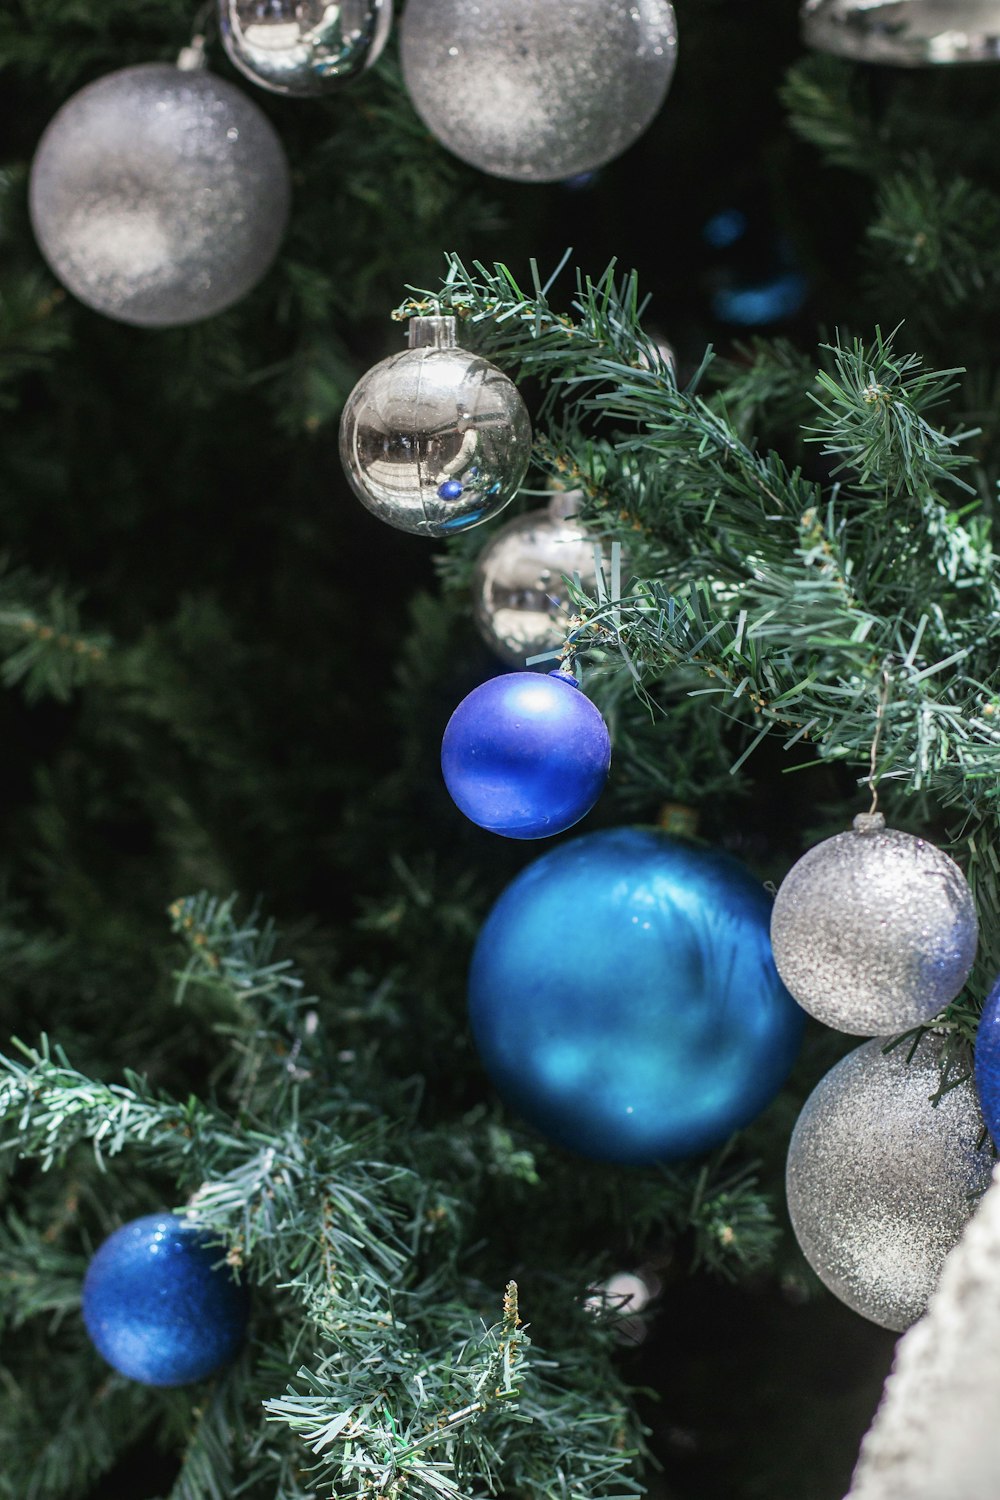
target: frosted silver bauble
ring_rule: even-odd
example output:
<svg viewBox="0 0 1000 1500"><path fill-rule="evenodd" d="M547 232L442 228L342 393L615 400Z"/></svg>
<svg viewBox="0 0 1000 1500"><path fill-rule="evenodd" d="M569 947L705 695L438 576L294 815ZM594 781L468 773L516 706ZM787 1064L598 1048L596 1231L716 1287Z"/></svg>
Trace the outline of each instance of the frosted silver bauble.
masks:
<svg viewBox="0 0 1000 1500"><path fill-rule="evenodd" d="M988 1144L979 1147L985 1124L969 1081L948 1090L935 1107L929 1101L940 1085L940 1039L927 1034L908 1064L909 1047L902 1043L886 1056L878 1039L865 1043L845 1057L823 1078L806 1101L793 1132L787 1157L786 1188L790 1219L804 1255L827 1288L858 1313L883 1327L902 1331L920 1317L938 1281L944 1259L957 1242L990 1179L993 1158Z"/></svg>
<svg viewBox="0 0 1000 1500"><path fill-rule="evenodd" d="M662 105L675 68L677 45L675 15L669 0L408 0L401 22L401 57L404 82L417 112L434 135L459 158L492 175L527 182L551 182L591 171L619 155L645 131Z"/></svg>
<svg viewBox="0 0 1000 1500"><path fill-rule="evenodd" d="M374 64L383 49L392 24L392 0L274 0L219 0L220 27L225 50L236 67L255 83L278 94L300 97L312 97L328 93Z"/></svg>
<svg viewBox="0 0 1000 1500"><path fill-rule="evenodd" d="M972 893L959 867L935 845L905 832L886 828L881 814L857 817L853 830L835 836L814 847L794 865L779 888L772 911L771 936L775 963L785 985L804 1010L837 1030L860 1035L890 1035L920 1025L939 1013L960 991L968 976L977 950L978 926Z"/></svg>
<svg viewBox="0 0 1000 1500"><path fill-rule="evenodd" d="M479 554L472 579L472 598L475 622L484 640L504 662L524 668L527 658L560 648L565 642L573 613L564 576L578 575L583 589L591 595L596 591L597 566L594 541L574 517L584 498L581 491L555 493L547 508L523 514L500 528ZM550 661L539 666L550 669L555 663Z"/></svg>
<svg viewBox="0 0 1000 1500"><path fill-rule="evenodd" d="M802 38L813 48L871 63L901 66L933 66L945 64L1000 61L1000 0L805 0L802 10Z"/></svg>
<svg viewBox="0 0 1000 1500"><path fill-rule="evenodd" d="M278 250L289 212L290 184L287 162L278 136L257 105L233 85L199 69L189 71L162 64L144 64L106 75L69 98L42 135L31 169L29 201L33 228L44 258L63 285L84 304L118 321L141 326L176 326L207 318L237 301L261 279Z"/></svg>
<svg viewBox="0 0 1000 1500"><path fill-rule="evenodd" d="M515 384L492 363L454 344L454 318L416 318L411 321L411 347L380 362L364 375L349 396L340 423L340 455L350 487L366 507L381 520L401 530L433 537L450 534L488 520L512 499L521 484L529 462L532 439L529 415Z"/></svg>

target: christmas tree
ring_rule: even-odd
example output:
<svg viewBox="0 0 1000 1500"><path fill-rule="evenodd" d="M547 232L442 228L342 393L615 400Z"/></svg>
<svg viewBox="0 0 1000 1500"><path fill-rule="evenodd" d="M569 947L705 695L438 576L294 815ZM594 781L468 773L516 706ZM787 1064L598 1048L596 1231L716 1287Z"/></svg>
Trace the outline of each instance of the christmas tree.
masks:
<svg viewBox="0 0 1000 1500"><path fill-rule="evenodd" d="M227 59L213 19L182 4L13 0L0 16L4 127L0 187L0 449L3 798L0 1303L0 1494L13 1500L361 1496L840 1500L891 1360L895 1337L827 1294L789 1226L783 1171L793 1125L814 1085L874 1027L838 1030L809 1018L794 1068L743 1128L663 1160L630 1161L625 1148L579 1154L531 1126L510 1100L532 1071L529 1045L499 1092L466 1017L468 964L495 902L523 870L583 834L661 824L778 887L801 855L870 810L958 861L975 899L980 933L971 972L919 1019L878 1033L896 1067L931 1028L941 1104L966 1094L980 1014L1000 967L1000 866L995 855L1000 581L990 537L1000 451L1000 213L995 72L989 67L902 68L805 49L794 0L678 0L679 63L664 107L633 146L597 170L543 184L484 174L443 147L410 103L394 38L371 68L322 97L301 99L258 90ZM46 125L77 90L122 68L174 59L200 33L212 72L264 111L291 166L289 227L253 289L209 317L152 328L106 316L69 294L42 255L29 213L29 169ZM614 765L588 821L541 845L484 831L455 807L440 774L441 739L454 708L505 665L475 628L473 599L484 549L504 524L567 492L602 559L599 576L566 581L567 624L547 666L572 665L610 729ZM535 432L524 487L499 518L436 541L382 524L352 494L337 448L347 395L423 316L454 317L460 345L517 383ZM82 1285L97 1249L123 1224L174 1210L202 1231L213 1273L248 1289L249 1324L235 1356L194 1384L130 1378L103 1359L81 1316ZM551 957L584 953L595 911L582 896L551 934Z"/></svg>

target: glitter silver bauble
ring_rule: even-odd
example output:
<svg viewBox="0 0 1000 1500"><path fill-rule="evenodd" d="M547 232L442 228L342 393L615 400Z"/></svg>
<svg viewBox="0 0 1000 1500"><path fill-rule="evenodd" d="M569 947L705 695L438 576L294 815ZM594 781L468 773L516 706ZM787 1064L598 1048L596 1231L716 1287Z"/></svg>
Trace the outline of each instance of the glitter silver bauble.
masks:
<svg viewBox="0 0 1000 1500"><path fill-rule="evenodd" d="M985 1128L973 1088L968 1081L948 1090L935 1107L929 1101L940 1085L940 1039L927 1034L910 1062L905 1043L885 1055L880 1040L868 1041L845 1057L823 1078L806 1101L791 1137L786 1172L787 1206L796 1237L808 1261L828 1289L862 1316L889 1329L904 1330L922 1314L945 1261L990 1180L993 1157L988 1144L978 1147Z"/></svg>
<svg viewBox="0 0 1000 1500"><path fill-rule="evenodd" d="M410 325L410 349L379 362L358 382L347 401L340 424L340 456L353 493L379 518L402 531L431 536L445 535L473 526L494 515L513 498L523 479L530 457L532 434L527 409L514 383L489 361L456 346L454 318L414 318Z"/></svg>
<svg viewBox="0 0 1000 1500"><path fill-rule="evenodd" d="M409 0L400 24L403 79L415 108L433 134L459 158L495 176L529 182L552 182L590 171L619 155L640 136L660 109L675 69L677 40L674 11L667 0L483 0Z"/></svg>
<svg viewBox="0 0 1000 1500"><path fill-rule="evenodd" d="M233 64L255 83L278 94L302 97L318 96L329 92L373 65L384 48L392 23L392 0L251 0L219 0L220 28L225 49Z"/></svg>
<svg viewBox="0 0 1000 1500"><path fill-rule="evenodd" d="M277 253L289 213L290 181L286 157L276 133L256 104L231 84L199 69L184 70L161 63L121 69L87 86L64 104L43 133L30 172L30 213L38 245L56 277L83 303L116 320L142 326L176 326L203 319L234 303L259 281Z"/></svg>
<svg viewBox="0 0 1000 1500"><path fill-rule="evenodd" d="M802 10L802 34L807 44L817 49L871 63L904 66L927 66L1000 60L1000 0L805 0Z"/></svg>
<svg viewBox="0 0 1000 1500"><path fill-rule="evenodd" d="M795 864L779 888L772 911L771 934L775 962L784 984L800 1005L819 1020L838 1030L859 1035L890 1035L924 1023L942 1010L959 993L970 972L977 946L978 926L972 893L959 867L935 845L902 831L887 829L881 814L857 817L853 830L834 836L813 848Z"/></svg>
<svg viewBox="0 0 1000 1500"><path fill-rule="evenodd" d="M565 576L579 575L582 588L591 595L596 591L597 568L594 541L574 518L584 498L581 491L555 493L547 508L526 513L502 526L479 554L472 579L472 598L475 621L485 642L506 662L524 668L527 658L562 647L570 627L571 609ZM551 669L553 661L538 665Z"/></svg>

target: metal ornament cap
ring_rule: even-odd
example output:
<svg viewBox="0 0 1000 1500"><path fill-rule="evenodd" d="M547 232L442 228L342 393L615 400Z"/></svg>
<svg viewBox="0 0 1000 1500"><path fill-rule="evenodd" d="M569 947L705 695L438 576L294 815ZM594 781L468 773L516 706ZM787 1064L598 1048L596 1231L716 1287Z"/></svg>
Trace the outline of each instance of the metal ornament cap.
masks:
<svg viewBox="0 0 1000 1500"><path fill-rule="evenodd" d="M977 948L978 926L972 893L957 864L933 844L905 832L886 828L881 815L857 820L855 829L835 836L814 847L793 866L778 890L771 918L771 937L776 965L787 988L806 1012L835 1029L857 1035L891 1035L927 1022L955 998L968 978Z"/></svg>
<svg viewBox="0 0 1000 1500"><path fill-rule="evenodd" d="M911 1062L905 1044L885 1055L877 1038L853 1050L825 1075L806 1101L791 1136L786 1169L787 1204L793 1228L804 1255L828 1289L860 1315L888 1329L902 1331L922 1316L946 1260L989 1182L993 1163L988 1144L980 1146L984 1122L972 1086L966 1081L944 1093L936 1106L930 1102L940 1086L941 1038L929 1034L922 1039Z"/></svg>
<svg viewBox="0 0 1000 1500"><path fill-rule="evenodd" d="M491 832L512 838L533 839L555 835L576 824L593 807L606 783L611 761L610 733L598 708L562 673L521 672L502 675L483 683L464 698L450 718L442 740L441 763L445 784L455 804L471 821Z"/></svg>
<svg viewBox="0 0 1000 1500"><path fill-rule="evenodd" d="M363 376L349 396L340 423L340 457L354 495L379 519L405 532L440 537L476 525L492 517L514 498L530 460L532 433L528 412L515 384L492 363L459 347L433 344L414 347L381 361Z"/></svg>
<svg viewBox="0 0 1000 1500"><path fill-rule="evenodd" d="M1000 0L805 0L801 14L803 40L812 48L871 63L912 67L1000 61Z"/></svg>
<svg viewBox="0 0 1000 1500"><path fill-rule="evenodd" d="M271 265L284 234L290 203L290 176L282 144L266 116L241 90L207 72L155 63L121 69L86 86L63 105L44 131L32 164L29 187L30 219L42 254L61 283L86 306L124 323L151 327L182 326L216 314L250 291Z"/></svg>
<svg viewBox="0 0 1000 1500"><path fill-rule="evenodd" d="M392 24L392 0L342 0L336 6L317 0L219 0L220 29L225 50L232 63L254 83L272 92L292 97L317 97L333 91L374 64L385 46Z"/></svg>

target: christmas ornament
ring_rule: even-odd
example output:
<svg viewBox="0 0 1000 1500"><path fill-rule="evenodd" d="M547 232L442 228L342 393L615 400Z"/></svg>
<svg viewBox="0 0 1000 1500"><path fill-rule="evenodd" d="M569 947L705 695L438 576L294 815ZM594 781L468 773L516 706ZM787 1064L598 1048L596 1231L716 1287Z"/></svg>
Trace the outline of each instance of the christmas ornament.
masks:
<svg viewBox="0 0 1000 1500"><path fill-rule="evenodd" d="M151 1386L176 1386L193 1382L212 1374L236 1355L244 1339L248 1315L247 1289L236 1283L226 1265L219 1265L221 1251L207 1244L199 1231L171 1213L142 1216L122 1226L103 1243L91 1261L83 1284L82 1309L86 1330L101 1356L124 1376Z"/></svg>
<svg viewBox="0 0 1000 1500"><path fill-rule="evenodd" d="M585 0L409 0L401 22L401 56L404 82L419 116L442 144L463 160L495 176L529 182L551 182L588 172L619 155L645 131L662 104L676 64L676 22L670 0L635 0L631 4Z"/></svg>
<svg viewBox="0 0 1000 1500"><path fill-rule="evenodd" d="M581 490L555 493L546 508L521 515L500 528L479 554L471 583L474 618L484 641L506 662L523 667L527 658L562 646L570 629L571 607L564 577L578 575L583 589L590 595L596 591L597 569L594 541L574 518L584 498Z"/></svg>
<svg viewBox="0 0 1000 1500"><path fill-rule="evenodd" d="M324 0L219 0L220 28L225 49L232 63L255 83L276 93L300 97L324 95L371 66L383 51L392 24L392 0L345 0L333 5Z"/></svg>
<svg viewBox="0 0 1000 1500"><path fill-rule="evenodd" d="M789 320L802 310L810 290L809 280L798 264L792 243L777 230L767 204L767 185L762 183L757 190L746 195L746 208L732 204L713 213L702 225L701 237L713 253L706 258L703 277L713 318L736 327L755 328Z"/></svg>
<svg viewBox="0 0 1000 1500"><path fill-rule="evenodd" d="M989 992L977 1029L975 1045L975 1083L988 1130L995 1144L1000 1142L1000 979Z"/></svg>
<svg viewBox="0 0 1000 1500"><path fill-rule="evenodd" d="M586 1157L632 1165L681 1158L709 1150L756 1116L780 1089L798 1050L805 1017L784 990L773 965L768 934L770 896L745 867L723 853L682 842L653 829L623 828L592 833L562 844L528 866L502 893L483 926L474 952L469 981L470 1024L485 1068L508 1105L551 1140Z"/></svg>
<svg viewBox="0 0 1000 1500"><path fill-rule="evenodd" d="M802 31L805 42L814 48L871 63L911 66L1000 61L1000 0L805 0L802 10Z"/></svg>
<svg viewBox="0 0 1000 1500"><path fill-rule="evenodd" d="M347 400L340 426L340 455L352 491L375 516L402 531L439 537L477 524L499 512L516 494L528 466L532 437L529 416L515 385L493 364L456 346L454 317L411 318L408 349L376 364L356 385Z"/></svg>
<svg viewBox="0 0 1000 1500"><path fill-rule="evenodd" d="M889 1329L904 1330L922 1314L947 1256L989 1182L992 1160L988 1145L978 1149L984 1123L971 1086L965 1082L945 1092L936 1107L929 1102L940 1086L941 1039L927 1034L912 1057L904 1044L885 1054L878 1038L857 1048L827 1073L807 1100L793 1131L787 1161L786 1186L790 1218L804 1255L829 1290L864 1317Z"/></svg>
<svg viewBox="0 0 1000 1500"><path fill-rule="evenodd" d="M119 321L140 326L177 326L209 317L234 303L260 280L277 252L288 216L290 185L287 163L276 133L256 105L232 85L201 70L149 63L117 71L85 87L62 106L43 134L32 165L29 191L31 220L41 252L59 281L86 305Z"/></svg>
<svg viewBox="0 0 1000 1500"><path fill-rule="evenodd" d="M897 1033L928 1021L956 996L968 977L976 951L978 930L972 894L958 866L931 843L899 830L887 829L880 813L856 817L853 830L834 836L811 849L789 872L778 891L770 924L776 966L790 992L809 1013L834 1029L864 1035Z"/></svg>
<svg viewBox="0 0 1000 1500"><path fill-rule="evenodd" d="M555 835L574 825L591 809L604 787L610 766L611 748L607 727L598 709L581 693L572 674L559 671L542 675L531 672L512 673L493 678L477 687L459 704L448 722L442 742L441 764L446 787L459 809L472 821L491 832L514 838L531 839Z"/></svg>

